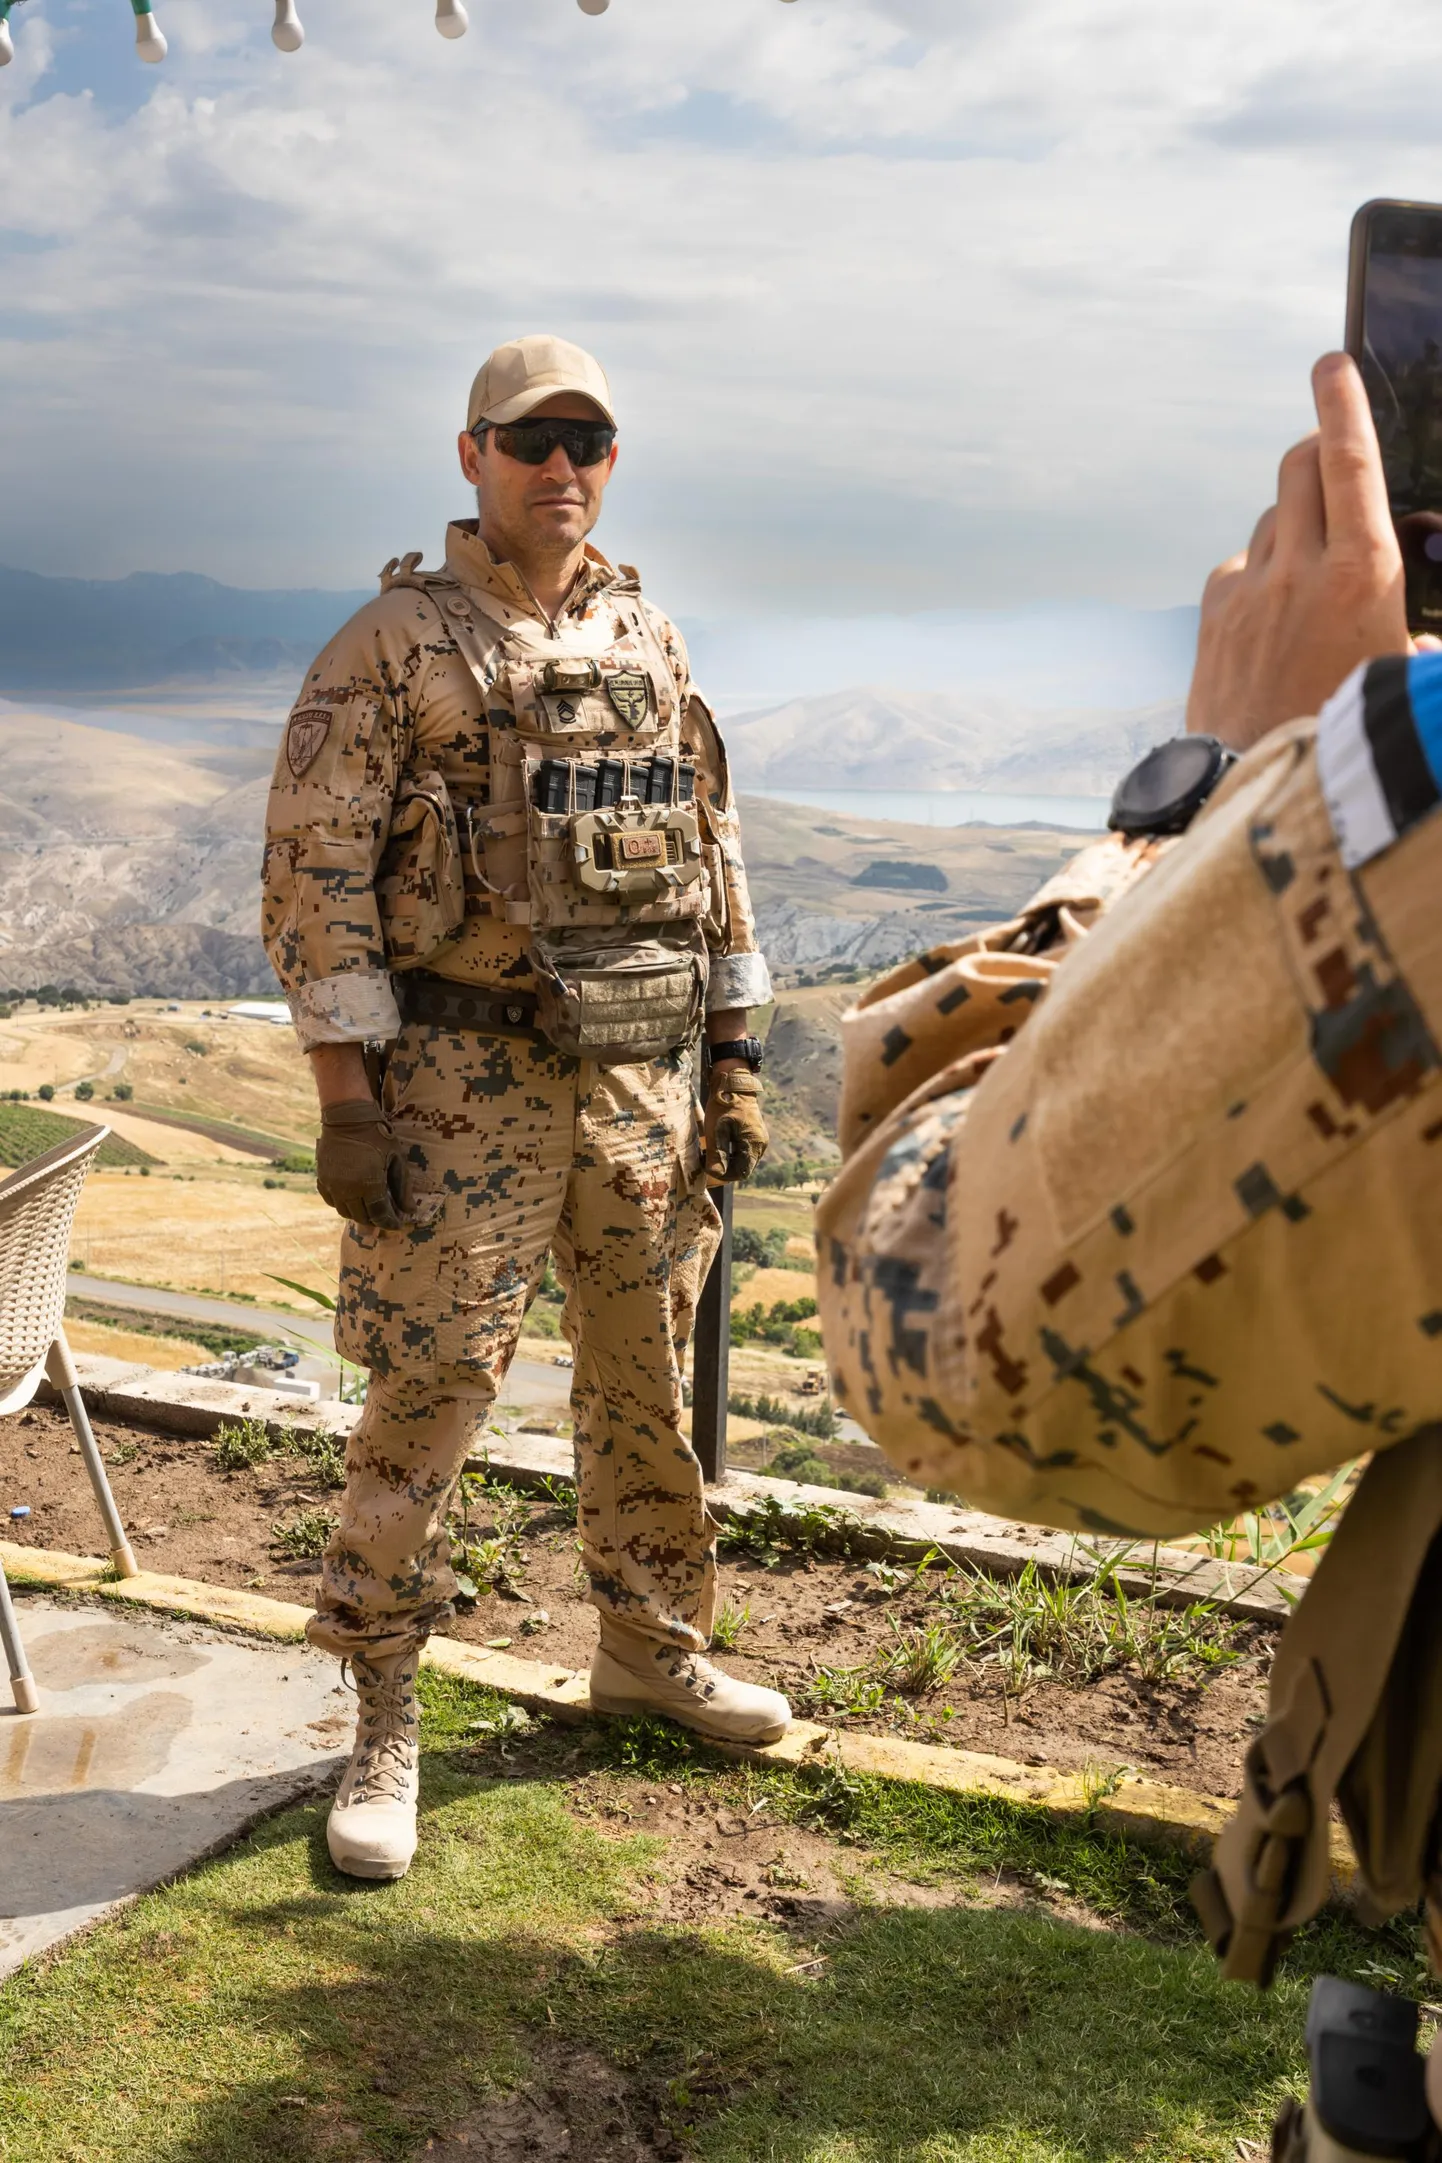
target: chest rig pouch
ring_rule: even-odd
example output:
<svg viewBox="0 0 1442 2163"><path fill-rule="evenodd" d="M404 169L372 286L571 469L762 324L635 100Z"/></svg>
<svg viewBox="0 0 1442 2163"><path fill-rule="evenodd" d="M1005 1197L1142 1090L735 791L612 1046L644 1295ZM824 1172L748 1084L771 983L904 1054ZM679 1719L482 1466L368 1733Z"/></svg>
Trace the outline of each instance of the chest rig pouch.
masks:
<svg viewBox="0 0 1442 2163"><path fill-rule="evenodd" d="M507 922L528 925L537 992L536 1025L561 1052L614 1065L655 1058L695 1039L703 1016L708 963L703 928L710 894L695 796L695 770L681 754L679 705L671 672L637 598L606 594L593 620L566 626L566 642L548 638L530 624L513 626L487 656L468 608L474 596L455 588L467 615L446 604L447 623L485 695L490 743L490 791L487 803L457 807L478 903Z"/></svg>

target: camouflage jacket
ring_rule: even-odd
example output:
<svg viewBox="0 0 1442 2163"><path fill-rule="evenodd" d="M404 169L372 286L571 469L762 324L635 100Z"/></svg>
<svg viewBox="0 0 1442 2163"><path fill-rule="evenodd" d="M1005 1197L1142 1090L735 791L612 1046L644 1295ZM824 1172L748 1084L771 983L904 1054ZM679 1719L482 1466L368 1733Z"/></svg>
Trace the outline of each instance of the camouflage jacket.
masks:
<svg viewBox="0 0 1442 2163"><path fill-rule="evenodd" d="M872 988L846 1025L842 1172L818 1207L819 1306L835 1393L911 1479L998 1513L1076 1529L1155 1537L1200 1530L1290 1492L1301 1479L1413 1434L1442 1416L1442 654L1376 662L1350 679L1320 717L1270 734L1236 766L1185 837L1160 845L1107 840L1083 851L1012 926L925 955Z"/></svg>
<svg viewBox="0 0 1442 2163"><path fill-rule="evenodd" d="M405 580L393 582L348 621L310 669L283 735L268 801L261 932L304 1044L391 1039L400 1028L387 943L383 925L389 858L400 847L403 807L441 778L449 790L485 802L490 768L489 724L483 693L434 597ZM772 993L764 958L757 949L733 794L721 739L693 684L683 640L667 619L644 601L645 619L672 677L680 710L680 749L697 767L696 798L712 863L718 867L704 930L712 961L707 1003L710 1011L763 1005ZM469 893L464 921L424 965L436 974L500 991L529 988L532 978L528 931L472 905ZM498 650L506 623L532 627L545 624L527 587L510 566L494 560L469 521L448 528L446 568L466 590L486 598ZM553 630L559 640L623 634L624 612L611 597L636 596L636 576L588 547L583 569Z"/></svg>

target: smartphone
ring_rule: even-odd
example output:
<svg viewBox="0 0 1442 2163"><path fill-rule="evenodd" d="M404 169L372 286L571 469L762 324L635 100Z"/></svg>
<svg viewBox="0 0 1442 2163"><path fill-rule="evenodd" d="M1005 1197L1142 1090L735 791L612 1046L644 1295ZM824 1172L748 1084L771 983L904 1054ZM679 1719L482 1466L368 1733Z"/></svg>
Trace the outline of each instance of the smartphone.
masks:
<svg viewBox="0 0 1442 2163"><path fill-rule="evenodd" d="M1378 199L1364 204L1352 219L1345 345L1362 372L1377 430L1393 516L1405 565L1408 625L1414 631L1442 632L1442 205Z"/></svg>

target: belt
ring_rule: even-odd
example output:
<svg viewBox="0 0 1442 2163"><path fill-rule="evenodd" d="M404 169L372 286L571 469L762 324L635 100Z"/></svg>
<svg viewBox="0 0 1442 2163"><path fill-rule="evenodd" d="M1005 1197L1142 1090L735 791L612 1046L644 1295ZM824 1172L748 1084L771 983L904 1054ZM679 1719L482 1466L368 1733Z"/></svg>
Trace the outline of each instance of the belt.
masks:
<svg viewBox="0 0 1442 2163"><path fill-rule="evenodd" d="M400 972L393 980L402 1019L408 1023L479 1032L535 1033L536 995L522 992L502 997L482 988L472 989L455 981L422 972Z"/></svg>

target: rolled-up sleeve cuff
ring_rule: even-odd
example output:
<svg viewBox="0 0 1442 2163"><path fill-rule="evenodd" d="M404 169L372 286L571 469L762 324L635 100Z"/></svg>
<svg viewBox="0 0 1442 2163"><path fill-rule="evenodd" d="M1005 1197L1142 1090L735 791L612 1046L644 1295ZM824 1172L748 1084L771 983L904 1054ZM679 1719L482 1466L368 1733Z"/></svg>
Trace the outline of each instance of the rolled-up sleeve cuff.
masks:
<svg viewBox="0 0 1442 2163"><path fill-rule="evenodd" d="M366 972L352 972L310 982L286 994L300 1045L307 1051L322 1044L393 1040L400 1032L400 1017L389 975Z"/></svg>
<svg viewBox="0 0 1442 2163"><path fill-rule="evenodd" d="M773 993L769 971L764 955L757 951L711 956L706 1006L708 1013L765 1006L771 1002Z"/></svg>

